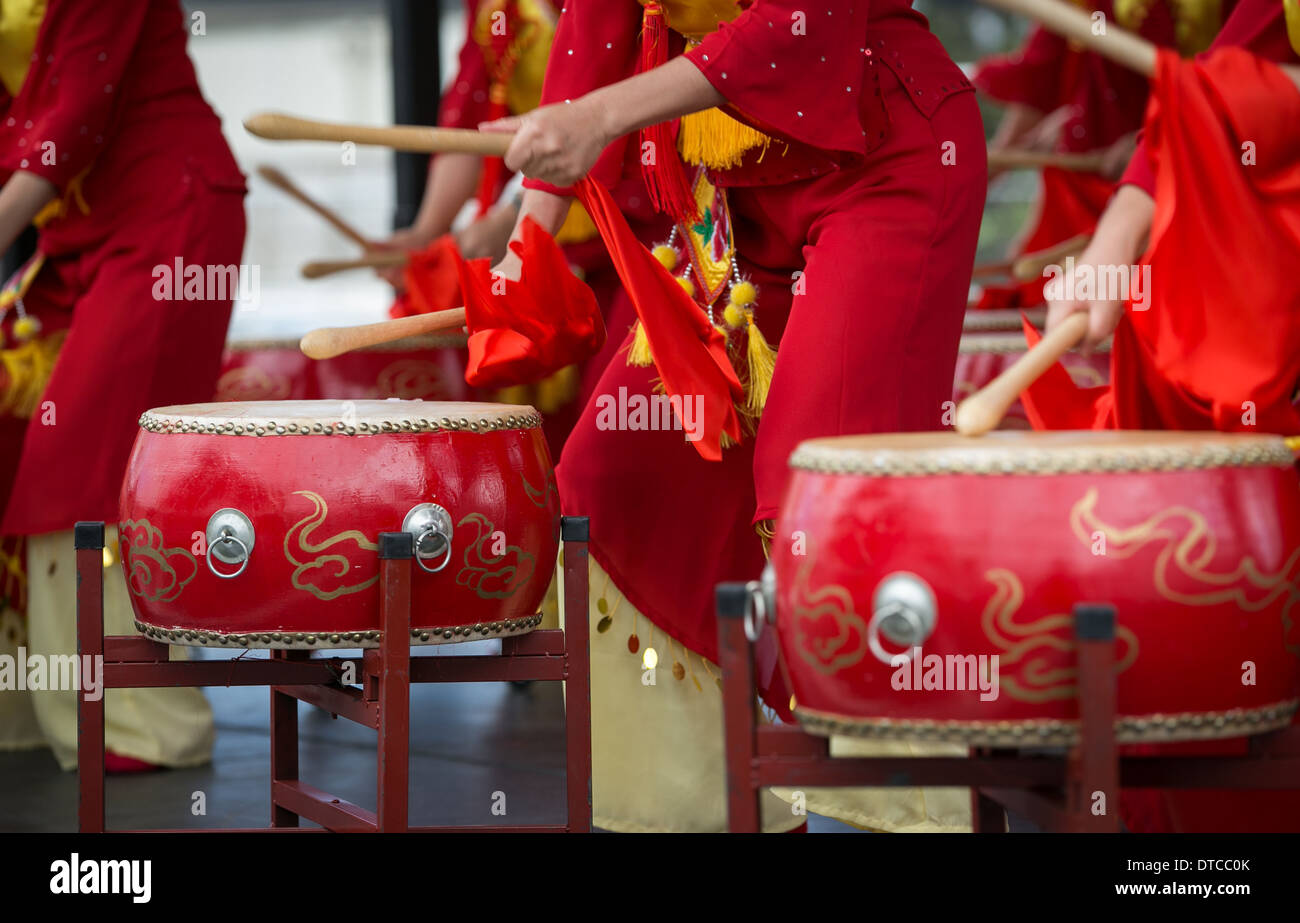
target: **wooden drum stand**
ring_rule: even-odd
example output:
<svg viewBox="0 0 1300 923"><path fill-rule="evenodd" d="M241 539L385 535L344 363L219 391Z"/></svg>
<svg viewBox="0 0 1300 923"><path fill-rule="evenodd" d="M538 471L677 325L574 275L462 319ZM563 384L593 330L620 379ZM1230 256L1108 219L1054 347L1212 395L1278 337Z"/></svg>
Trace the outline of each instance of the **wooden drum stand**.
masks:
<svg viewBox="0 0 1300 923"><path fill-rule="evenodd" d="M561 629L540 630L501 639L501 654L411 658L409 648L413 543L409 532L379 534L381 639L378 649L366 649L360 658L314 657L310 651L272 650L269 659L170 662L168 645L136 636L103 636L103 522L83 522L76 524L78 655L103 656L103 688L270 685L271 783L271 826L260 831L311 831L298 825L303 817L333 832L589 832L591 828L591 742L588 604L588 520L584 517L562 517L564 595L569 610L583 614ZM410 683L509 681L565 681L567 823L552 825L410 827L408 821ZM372 812L321 791L299 779L297 701L308 702L377 731L377 812ZM78 699L79 827L82 832L105 832L104 761L104 698L89 702L82 692ZM338 673L347 662L353 664L362 688L340 684Z"/></svg>
<svg viewBox="0 0 1300 923"><path fill-rule="evenodd" d="M1006 749L976 748L969 757L831 758L828 738L806 734L795 725L759 725L756 715L753 653L745 628L748 594L744 583L728 583L717 586L719 655L722 678L729 826L732 832L760 832L760 791L768 786L970 787L975 832L1006 832L1006 808L1048 830L1074 832L1119 832L1119 788L1300 789L1300 725L1249 738L1249 753L1241 756L1178 756L1120 757L1113 732L1116 696L1114 673L1115 608L1105 605L1077 605L1073 611L1079 668L1078 701L1080 740L1061 757ZM1093 792L1105 793L1105 813L1093 814Z"/></svg>

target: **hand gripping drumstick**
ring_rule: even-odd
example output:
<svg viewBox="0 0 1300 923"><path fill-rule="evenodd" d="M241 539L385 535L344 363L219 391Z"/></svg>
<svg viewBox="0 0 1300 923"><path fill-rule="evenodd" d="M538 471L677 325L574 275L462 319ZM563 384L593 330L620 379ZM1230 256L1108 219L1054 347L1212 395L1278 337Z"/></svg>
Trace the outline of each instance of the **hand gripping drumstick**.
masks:
<svg viewBox="0 0 1300 923"><path fill-rule="evenodd" d="M1104 165L1104 155L1099 152L1075 153L1060 153L1008 149L997 151L989 151L987 157L989 170L1034 169L1049 167L1076 172L1095 173L1100 172Z"/></svg>
<svg viewBox="0 0 1300 923"><path fill-rule="evenodd" d="M987 385L966 399L957 407L955 424L958 433L968 436L980 436L995 428L1021 393L1031 385L1065 353L1079 342L1088 331L1089 317L1088 312L1076 312L1071 314L1058 326L1047 334L1012 365Z"/></svg>
<svg viewBox="0 0 1300 923"><path fill-rule="evenodd" d="M331 209L315 200L293 183L286 175L276 168L268 165L258 166L259 175L319 215L342 234L364 249L369 249L373 244Z"/></svg>
<svg viewBox="0 0 1300 923"><path fill-rule="evenodd" d="M1155 75L1156 49L1153 44L1110 23L1102 35L1093 32L1092 14L1064 0L981 0L987 5L1025 16L1039 23L1049 31L1071 40L1099 54L1150 78Z"/></svg>
<svg viewBox="0 0 1300 923"><path fill-rule="evenodd" d="M374 249L354 259L344 260L328 260L310 261L302 265L300 272L302 276L309 279L321 278L338 272L363 268L384 268L404 266L408 262L409 254L401 250L382 250Z"/></svg>
<svg viewBox="0 0 1300 923"><path fill-rule="evenodd" d="M308 332L300 341L300 351L310 358L319 360L332 358L354 350L385 343L411 336L462 329L466 323L466 311L462 307L351 327L319 328Z"/></svg>
<svg viewBox="0 0 1300 923"><path fill-rule="evenodd" d="M403 125L382 127L331 123L309 120L278 113L258 113L245 120L244 126L251 134L270 140L306 140L344 142L388 147L395 150L424 153L468 153L486 156L503 156L509 147L514 134Z"/></svg>

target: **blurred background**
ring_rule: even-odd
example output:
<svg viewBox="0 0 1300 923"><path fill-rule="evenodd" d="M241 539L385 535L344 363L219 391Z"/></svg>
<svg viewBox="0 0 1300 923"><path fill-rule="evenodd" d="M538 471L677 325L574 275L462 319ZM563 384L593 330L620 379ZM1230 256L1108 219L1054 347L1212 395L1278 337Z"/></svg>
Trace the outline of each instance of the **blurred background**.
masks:
<svg viewBox="0 0 1300 923"><path fill-rule="evenodd" d="M320 324L360 323L383 318L392 296L388 286L366 271L354 271L311 282L298 275L303 261L354 257L354 246L254 173L258 164L271 163L366 234L379 238L409 221L418 205L428 158L359 146L353 164L345 164L339 145L323 143L271 143L247 135L240 123L251 112L270 109L331 121L379 124L393 122L434 123L440 87L454 76L459 46L465 35L464 0L207 0L185 4L190 13L203 12L207 34L190 36L190 50L205 94L222 118L228 139L249 181L249 230L244 262L260 266L261 300L255 305L236 305L231 340L291 337ZM932 28L958 62L967 70L980 57L1016 46L1024 36L1025 24L965 0L917 0L915 7L930 17ZM1039 179L1030 171L1003 175L991 189L978 260L999 259L1022 219ZM991 133L997 112L986 110L986 130Z"/></svg>

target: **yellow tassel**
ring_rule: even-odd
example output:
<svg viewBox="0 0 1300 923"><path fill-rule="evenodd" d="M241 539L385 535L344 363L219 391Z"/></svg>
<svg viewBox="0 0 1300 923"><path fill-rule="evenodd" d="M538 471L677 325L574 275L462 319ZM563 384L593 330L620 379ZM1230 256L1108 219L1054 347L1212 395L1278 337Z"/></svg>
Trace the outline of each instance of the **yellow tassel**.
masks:
<svg viewBox="0 0 1300 923"><path fill-rule="evenodd" d="M720 447L726 449L734 447L740 443L733 439L724 431L720 433Z"/></svg>
<svg viewBox="0 0 1300 923"><path fill-rule="evenodd" d="M633 340L628 352L627 364L630 366L645 367L653 366L654 362L647 335L639 319L634 326Z"/></svg>
<svg viewBox="0 0 1300 923"><path fill-rule="evenodd" d="M1284 12L1289 41L1296 54L1300 56L1300 0L1283 0Z"/></svg>
<svg viewBox="0 0 1300 923"><path fill-rule="evenodd" d="M32 339L13 349L0 350L0 415L11 415L24 419L31 418L47 385L60 348L66 336L66 331L59 331L43 339Z"/></svg>
<svg viewBox="0 0 1300 923"><path fill-rule="evenodd" d="M661 244L654 247L651 254L671 273L676 267L678 262L678 255L675 249L665 244Z"/></svg>
<svg viewBox="0 0 1300 923"><path fill-rule="evenodd" d="M686 163L703 165L712 169L723 170L739 166L748 150L760 147L765 153L771 142L771 138L731 117L717 107L684 116L679 122L678 149Z"/></svg>
<svg viewBox="0 0 1300 923"><path fill-rule="evenodd" d="M758 417L763 412L769 393L776 360L776 352L768 343L755 322L752 313L747 317L748 324L747 353L749 374L746 383L746 410L751 416Z"/></svg>
<svg viewBox="0 0 1300 923"><path fill-rule="evenodd" d="M569 365L538 382L536 386L536 399L534 405L537 410L544 414L553 413L572 402L576 398L579 387L579 377L576 365Z"/></svg>

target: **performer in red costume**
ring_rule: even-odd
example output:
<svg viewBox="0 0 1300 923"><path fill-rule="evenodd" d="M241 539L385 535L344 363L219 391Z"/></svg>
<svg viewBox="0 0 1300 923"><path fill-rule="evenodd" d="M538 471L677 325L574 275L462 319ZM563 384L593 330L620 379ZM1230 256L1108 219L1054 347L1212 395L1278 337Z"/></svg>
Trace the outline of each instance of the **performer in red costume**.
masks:
<svg viewBox="0 0 1300 923"><path fill-rule="evenodd" d="M1095 297L1060 297L1050 302L1049 328L1077 310L1090 313L1089 343L1114 335L1111 387L1079 395L1059 381L1031 390L1031 415L1039 426L1259 430L1298 435L1300 422L1291 402L1300 376L1298 302L1287 271L1300 260L1300 151L1290 127L1300 115L1300 97L1287 82L1300 83L1300 68L1288 67L1285 74L1237 51L1242 47L1262 59L1293 65L1300 59L1300 4L1241 0L1213 45L1201 71L1174 74L1172 60L1160 62L1163 85L1146 124L1157 133L1140 144L1089 246L1074 269L1076 281L1105 268L1141 263L1150 270L1150 289L1136 299L1146 310L1126 314L1124 300L1112 292L1094 292ZM1181 791L1125 800L1126 822L1136 830L1233 831L1300 830L1300 802L1294 794ZM1241 740L1186 745L1171 749L1199 753L1241 753ZM1232 226L1216 229L1217 220L1230 220Z"/></svg>
<svg viewBox="0 0 1300 923"><path fill-rule="evenodd" d="M989 144L993 150L1030 148L1067 153L1105 152L1106 169L1100 174L1049 168L1042 170L1042 188L1024 227L1016 239L1012 256L1044 250L1080 235L1092 233L1131 154L1146 107L1150 85L1142 75L1039 27L1033 28L1021 50L983 60L972 79L979 91L1005 105L1003 116ZM1213 39L1236 0L1107 0L1084 4L1107 23L1113 23L1162 47L1176 48L1185 57L1204 51ZM978 306L982 308L1032 307L1043 303L1043 279L1017 285L984 287Z"/></svg>
<svg viewBox="0 0 1300 923"><path fill-rule="evenodd" d="M75 653L73 523L81 519L116 523L121 482L140 413L149 407L211 398L239 273L244 231L244 180L221 134L220 122L203 98L186 51L186 25L176 0L113 4L82 0L5 4L0 29L0 170L0 248L7 248L29 222L39 225L38 252L0 297L5 339L0 384L0 414L28 419L23 439L4 451L20 452L0 533L27 536L30 650L62 656ZM107 700L107 742L115 765L191 765L209 759L212 739L211 710L198 690L111 690ZM32 702L48 743L63 766L74 766L76 745L75 692L36 692ZM112 634L131 634L133 616L116 559L105 575L106 629Z"/></svg>
<svg viewBox="0 0 1300 923"><path fill-rule="evenodd" d="M643 167L657 203L677 220L676 234L655 250L718 325L726 323L745 389L748 432L716 462L706 461L679 429L650 428L634 408L656 394L656 369L617 360L609 365L569 442L557 476L566 512L591 516L594 588L593 699L596 823L615 829L717 829L724 825L719 696L715 685L713 591L719 581L754 578L764 565L755 526L769 532L786 478L786 459L799 440L838 433L933 429L940 426L951 382L986 183L985 139L971 88L907 0L808 4L777 0L660 3L629 0L568 0L557 31L540 109L492 127L518 131L505 162L530 177L522 211L552 231L564 217L570 185L588 173L608 187ZM910 799L884 797L840 815L867 826L892 829L958 829L968 822L965 792L942 804L913 793ZM777 806L768 826L787 829L803 819ZM625 342L633 363L650 361L634 336ZM784 709L787 701L768 675L768 700ZM509 256L498 270L513 277L518 270ZM777 343L774 371L765 347Z"/></svg>
<svg viewBox="0 0 1300 923"><path fill-rule="evenodd" d="M438 121L440 127L473 129L483 122L535 109L541 99L543 79L559 13L560 0L466 0L466 35L458 58L458 71L442 96ZM519 215L519 200L506 185L512 176L499 157L449 153L432 157L424 198L414 224L391 235L385 245L419 251L451 232L453 222L468 202L476 202L476 218L454 233L454 246L467 260L481 257L502 258ZM579 368L569 367L537 383L509 388L485 398L533 405L544 414L548 443L556 459L602 371L636 317L594 227L580 205L574 203L556 236L568 259L596 296L612 334L602 351ZM667 232L667 221L657 216L638 174L633 174L613 191L618 206L646 239ZM386 270L382 273L400 292L392 310L394 316L458 306L459 300L444 304L422 304L403 290L406 281L401 270ZM455 280L455 263L449 251L442 251L439 267Z"/></svg>

